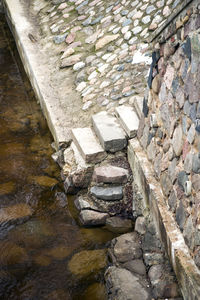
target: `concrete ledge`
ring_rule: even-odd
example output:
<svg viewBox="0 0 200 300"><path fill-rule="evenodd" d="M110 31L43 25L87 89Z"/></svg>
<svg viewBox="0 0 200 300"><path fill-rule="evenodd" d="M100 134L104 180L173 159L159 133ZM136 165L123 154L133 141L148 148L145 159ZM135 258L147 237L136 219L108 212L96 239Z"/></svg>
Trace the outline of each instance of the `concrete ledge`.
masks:
<svg viewBox="0 0 200 300"><path fill-rule="evenodd" d="M28 76L35 93L39 101L50 130L58 148L61 143L69 144L71 140L69 125L69 121L67 117L67 104L68 106L67 97L61 99L60 91L62 88L61 84L58 86L54 77L55 70L57 66L50 63L50 55L46 53L44 47L40 43L41 39L37 22L28 9L31 1L11 0L2 0L2 1L9 26L14 36L19 53L25 70ZM62 90L63 94L65 94L66 90ZM66 95L71 93L69 91Z"/></svg>
<svg viewBox="0 0 200 300"><path fill-rule="evenodd" d="M173 215L169 210L165 201L165 199L160 186L153 175L154 172L151 164L148 160L138 141L135 139L129 140L128 153L128 158L133 174L134 179L138 187L144 198L144 208L149 207L151 213L161 240L163 243L170 259L178 280L184 299L190 300L194 300L200 299L200 272L194 262L190 255L189 250L185 242L182 234L176 224Z"/></svg>

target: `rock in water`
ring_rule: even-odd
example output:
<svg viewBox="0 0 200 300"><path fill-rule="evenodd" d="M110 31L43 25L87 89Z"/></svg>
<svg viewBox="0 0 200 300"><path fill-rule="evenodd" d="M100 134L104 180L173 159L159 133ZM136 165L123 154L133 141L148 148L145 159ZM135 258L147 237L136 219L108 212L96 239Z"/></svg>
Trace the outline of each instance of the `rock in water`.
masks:
<svg viewBox="0 0 200 300"><path fill-rule="evenodd" d="M99 250L85 250L75 254L69 262L68 266L70 271L75 275L77 276L84 277L88 276L91 273L96 273L107 266L106 250L105 249L101 249Z"/></svg>

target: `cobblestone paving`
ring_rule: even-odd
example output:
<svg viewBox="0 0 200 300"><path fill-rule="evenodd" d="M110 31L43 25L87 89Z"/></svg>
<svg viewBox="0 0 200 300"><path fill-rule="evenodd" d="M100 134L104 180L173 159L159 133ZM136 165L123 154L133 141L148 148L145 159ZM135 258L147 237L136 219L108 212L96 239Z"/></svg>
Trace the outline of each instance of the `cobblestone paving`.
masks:
<svg viewBox="0 0 200 300"><path fill-rule="evenodd" d="M126 103L132 104L134 100L134 96L138 94L143 95L145 89L149 66L151 62L150 56L151 52L148 46L147 40L153 31L163 24L168 16L176 9L181 1L163 0L158 1L154 0L133 1L127 0L118 1L88 0L71 0L67 1L59 0L48 0L46 7L42 8L43 22L47 24L51 33L50 39L59 46L59 50L60 68L72 67L76 75L75 83L76 89L82 99L82 109L85 111L96 105L101 109L102 108L112 112L115 106Z"/></svg>

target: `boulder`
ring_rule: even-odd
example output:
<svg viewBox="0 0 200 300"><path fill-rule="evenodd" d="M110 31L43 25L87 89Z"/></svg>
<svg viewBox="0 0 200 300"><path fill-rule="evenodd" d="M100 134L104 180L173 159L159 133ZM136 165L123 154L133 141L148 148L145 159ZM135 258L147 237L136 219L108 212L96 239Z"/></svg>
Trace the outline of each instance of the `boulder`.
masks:
<svg viewBox="0 0 200 300"><path fill-rule="evenodd" d="M152 299L150 294L148 290L140 283L140 279L129 271L125 269L112 266L107 269L105 273L106 284L107 286L107 291L109 295L109 299L112 300L128 300L132 299L137 300L148 300Z"/></svg>
<svg viewBox="0 0 200 300"><path fill-rule="evenodd" d="M120 236L116 238L116 243L114 247L113 252L118 262L126 262L134 259L138 259L142 257L142 253L140 241L138 234L135 232L130 232L132 233L127 233Z"/></svg>

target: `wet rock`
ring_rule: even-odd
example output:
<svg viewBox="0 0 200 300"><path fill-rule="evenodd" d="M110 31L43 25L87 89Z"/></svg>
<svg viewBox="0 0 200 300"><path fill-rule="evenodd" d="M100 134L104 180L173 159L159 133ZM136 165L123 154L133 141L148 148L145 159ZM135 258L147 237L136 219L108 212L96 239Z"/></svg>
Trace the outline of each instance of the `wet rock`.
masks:
<svg viewBox="0 0 200 300"><path fill-rule="evenodd" d="M120 217L114 216L115 217L107 218L106 221L106 228L110 231L114 232L115 233L125 233L131 230L132 228L132 221L127 219L124 219Z"/></svg>
<svg viewBox="0 0 200 300"><path fill-rule="evenodd" d="M4 195L12 193L15 191L15 183L11 181L10 182L2 183L0 185L0 195Z"/></svg>
<svg viewBox="0 0 200 300"><path fill-rule="evenodd" d="M31 207L27 204L23 203L19 204L18 204L3 208L0 209L0 223L2 223L12 221L21 220L26 219L26 218L31 216L33 212L32 211Z"/></svg>
<svg viewBox="0 0 200 300"><path fill-rule="evenodd" d="M0 258L0 263L4 265L8 265L21 264L28 263L28 261L29 259L25 249L11 242L5 241L1 241L0 244L1 251Z"/></svg>
<svg viewBox="0 0 200 300"><path fill-rule="evenodd" d="M129 271L125 269L112 266L107 269L105 273L106 284L107 286L107 291L109 295L109 299L112 300L116 299L119 300L128 300L130 299L130 295L134 295L134 299L137 300L149 300L150 298L149 292L142 286L138 277L134 275Z"/></svg>
<svg viewBox="0 0 200 300"><path fill-rule="evenodd" d="M49 256L55 259L61 260L69 256L70 254L74 249L74 247L70 245L68 246L64 245L60 245L58 246L48 250L44 251L45 255Z"/></svg>
<svg viewBox="0 0 200 300"><path fill-rule="evenodd" d="M45 267L50 265L52 261L53 260L49 257L45 255L39 254L41 255L36 255L33 259L34 263L35 263L40 266Z"/></svg>
<svg viewBox="0 0 200 300"><path fill-rule="evenodd" d="M93 273L97 273L101 270L106 267L107 263L106 252L106 250L102 249L100 250L85 250L75 254L69 262L68 265L69 270L75 275L79 277L86 277Z"/></svg>
<svg viewBox="0 0 200 300"><path fill-rule="evenodd" d="M146 270L145 266L143 262L143 260L139 259L134 259L136 260L132 260L123 264L123 267L127 269L133 273L134 273L138 274L142 276L146 275Z"/></svg>
<svg viewBox="0 0 200 300"><path fill-rule="evenodd" d="M90 191L91 195L97 198L98 199L107 200L105 201L110 201L121 200L123 197L123 190L122 186L106 187L105 188L103 187L93 186Z"/></svg>
<svg viewBox="0 0 200 300"><path fill-rule="evenodd" d="M117 238L116 239L116 243L113 250L114 255L116 258L118 262L126 262L130 260L137 259L141 258L142 254L142 253L139 236L138 235L136 232L131 232L133 233L128 233L124 234Z"/></svg>
<svg viewBox="0 0 200 300"><path fill-rule="evenodd" d="M105 225L106 221L106 220L109 216L109 214L86 209L82 210L79 216L80 222L85 226L96 226Z"/></svg>
<svg viewBox="0 0 200 300"><path fill-rule="evenodd" d="M102 300L106 299L107 296L106 292L106 288L104 284L100 283L94 283L90 285L83 293L83 299L89 299Z"/></svg>
<svg viewBox="0 0 200 300"><path fill-rule="evenodd" d="M107 183L126 183L128 178L128 171L125 169L113 166L103 166L101 167L95 168L93 175L93 180L98 183L102 183L100 182Z"/></svg>
<svg viewBox="0 0 200 300"><path fill-rule="evenodd" d="M34 183L36 183L42 186L47 187L52 187L56 185L57 183L58 185L58 181L54 178L46 176L35 176L31 178L36 182Z"/></svg>

